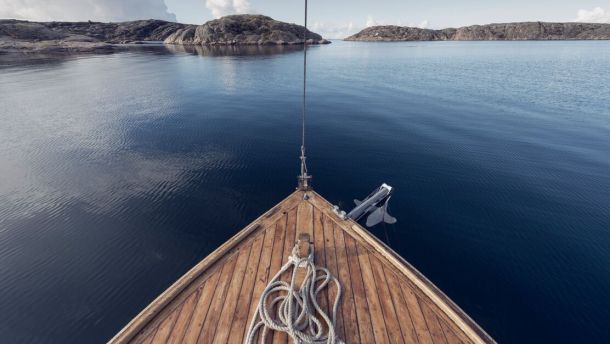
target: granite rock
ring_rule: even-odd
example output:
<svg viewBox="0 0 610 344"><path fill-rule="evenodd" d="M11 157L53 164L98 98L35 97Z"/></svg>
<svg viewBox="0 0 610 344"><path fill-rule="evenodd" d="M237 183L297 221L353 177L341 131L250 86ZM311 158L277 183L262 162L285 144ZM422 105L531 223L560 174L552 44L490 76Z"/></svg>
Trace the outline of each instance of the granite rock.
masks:
<svg viewBox="0 0 610 344"><path fill-rule="evenodd" d="M165 39L164 43L169 44L198 45L278 45L303 44L305 35L303 26L278 21L264 15L230 15L221 18L209 21L202 25L190 25L178 30ZM326 44L331 42L308 30L306 35L309 44Z"/></svg>
<svg viewBox="0 0 610 344"><path fill-rule="evenodd" d="M480 25L476 25L457 28L450 28L439 30L424 29L411 27L391 26L375 26L367 28L345 39L350 41L477 41L518 40L610 40L610 24L584 23L577 23L573 22L563 23L537 22L522 22L520 23L511 23Z"/></svg>

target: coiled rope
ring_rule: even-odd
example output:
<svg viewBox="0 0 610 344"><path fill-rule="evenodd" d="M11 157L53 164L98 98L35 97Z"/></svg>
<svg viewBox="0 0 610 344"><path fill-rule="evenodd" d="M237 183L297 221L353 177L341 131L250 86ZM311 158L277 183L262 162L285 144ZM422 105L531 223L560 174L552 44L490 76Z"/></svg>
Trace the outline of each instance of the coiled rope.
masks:
<svg viewBox="0 0 610 344"><path fill-rule="evenodd" d="M299 257L297 244L293 249L287 263L280 269L267 286L261 296L255 313L251 321L245 343L253 344L258 331L262 331L260 343L266 343L266 338L270 330L279 331L287 333L295 344L323 344L342 344L335 331L336 316L341 294L341 286L337 279L325 268L315 266L313 256L313 245L310 245L309 255L305 257ZM337 291L332 309L332 319L321 309L317 301L318 296L323 289L329 286L331 282L335 284ZM306 274L300 286L296 289L296 277L299 269L306 269ZM292 268L292 274L290 283L280 280L280 275ZM276 310L275 318L271 315Z"/></svg>

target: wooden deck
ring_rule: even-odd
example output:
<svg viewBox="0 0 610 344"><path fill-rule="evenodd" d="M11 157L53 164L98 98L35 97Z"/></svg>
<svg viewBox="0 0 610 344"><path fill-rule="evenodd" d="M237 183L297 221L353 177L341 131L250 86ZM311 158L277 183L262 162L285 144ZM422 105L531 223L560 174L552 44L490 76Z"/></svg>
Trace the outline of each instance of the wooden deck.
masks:
<svg viewBox="0 0 610 344"><path fill-rule="evenodd" d="M457 306L414 268L354 221L341 219L332 212L332 206L314 191L308 191L309 199L303 201L303 191L296 191L291 195L240 232L203 260L154 301L109 342L112 343L242 343L260 296L268 281L286 261L299 233L308 233L314 243L315 263L326 267L340 280L343 290L336 327L340 338L349 343L494 343L492 339ZM274 333L273 343L288 343L288 338L283 333ZM327 308L335 296L325 294L321 306Z"/></svg>

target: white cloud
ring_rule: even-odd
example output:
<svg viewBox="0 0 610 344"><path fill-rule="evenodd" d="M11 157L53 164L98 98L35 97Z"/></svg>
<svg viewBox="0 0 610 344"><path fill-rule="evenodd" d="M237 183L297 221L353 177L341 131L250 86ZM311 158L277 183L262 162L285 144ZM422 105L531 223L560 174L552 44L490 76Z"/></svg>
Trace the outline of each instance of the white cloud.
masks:
<svg viewBox="0 0 610 344"><path fill-rule="evenodd" d="M370 14L366 19L365 26L359 25L355 25L351 22L343 24L326 23L320 22L315 22L310 29L326 38L335 39L341 39L354 34L366 27L381 25L393 25L425 28L429 27L429 20L424 20L418 24L414 23L404 23L400 20L391 22L383 20L379 21L374 19Z"/></svg>
<svg viewBox="0 0 610 344"><path fill-rule="evenodd" d="M406 26L411 27L428 28L430 24L428 19L422 21L418 24L412 22L404 23L400 20L396 21L391 21L391 22L383 20L379 21L380 20L375 20L372 16L368 15L367 18L366 23L366 27L368 27L380 25L389 25Z"/></svg>
<svg viewBox="0 0 610 344"><path fill-rule="evenodd" d="M352 21L345 24L323 23L319 22L315 22L310 29L314 32L320 34L323 38L332 39L341 39L351 35L361 30L363 27L355 27Z"/></svg>
<svg viewBox="0 0 610 344"><path fill-rule="evenodd" d="M610 23L610 11L607 11L600 7L597 7L592 10L588 10L580 9L577 14L576 22L602 23Z"/></svg>
<svg viewBox="0 0 610 344"><path fill-rule="evenodd" d="M373 17L369 15L368 17L367 15L366 26L367 27L369 27L378 25L378 23L372 18Z"/></svg>
<svg viewBox="0 0 610 344"><path fill-rule="evenodd" d="M85 20L102 21L123 21L141 19L161 19L171 21L176 21L176 15L169 12L164 0L49 0L0 0L0 18L9 18L40 21L81 21Z"/></svg>
<svg viewBox="0 0 610 344"><path fill-rule="evenodd" d="M212 13L215 18L219 18L226 15L233 14L239 14L248 13L250 10L250 4L248 0L206 0L206 6Z"/></svg>

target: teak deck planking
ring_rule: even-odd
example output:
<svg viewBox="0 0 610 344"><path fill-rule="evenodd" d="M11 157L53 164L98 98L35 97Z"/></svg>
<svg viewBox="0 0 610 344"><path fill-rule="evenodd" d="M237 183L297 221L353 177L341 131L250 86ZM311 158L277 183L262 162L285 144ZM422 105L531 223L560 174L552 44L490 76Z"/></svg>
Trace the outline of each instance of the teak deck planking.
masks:
<svg viewBox="0 0 610 344"><path fill-rule="evenodd" d="M335 328L340 337L348 343L495 343L492 339L455 304L420 273L389 248L352 220L343 220L334 213L330 204L311 189L304 200L303 191L295 192L241 231L198 264L155 300L114 337L109 343L242 343L263 290L269 281L287 261L299 233L308 233L314 248L314 259L316 264L327 268L340 280L342 291ZM330 316L336 292L333 287L321 294L320 305ZM290 338L285 333L272 333L272 343L288 343ZM280 277L288 281L288 273Z"/></svg>

